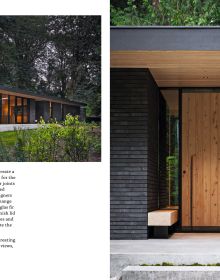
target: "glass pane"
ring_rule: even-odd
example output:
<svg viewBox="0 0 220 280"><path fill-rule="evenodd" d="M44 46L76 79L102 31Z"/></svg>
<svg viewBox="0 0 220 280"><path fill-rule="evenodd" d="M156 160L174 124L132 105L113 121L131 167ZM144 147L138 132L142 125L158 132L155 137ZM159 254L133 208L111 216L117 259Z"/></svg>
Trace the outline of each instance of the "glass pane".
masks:
<svg viewBox="0 0 220 280"><path fill-rule="evenodd" d="M23 123L28 123L28 109L27 100L25 97L23 100Z"/></svg>
<svg viewBox="0 0 220 280"><path fill-rule="evenodd" d="M10 113L9 111L10 117L10 123L15 124L15 116L16 112L15 107L15 96L10 96Z"/></svg>
<svg viewBox="0 0 220 280"><path fill-rule="evenodd" d="M2 98L2 114L1 123L6 124L8 123L8 95L4 95L3 93Z"/></svg>
<svg viewBox="0 0 220 280"><path fill-rule="evenodd" d="M174 90L167 91L162 92L164 98L166 102L166 147L167 145L166 152L166 184L168 192L169 198L169 207L175 206L179 206L179 107L178 109L179 100L178 91Z"/></svg>
<svg viewBox="0 0 220 280"><path fill-rule="evenodd" d="M50 118L53 118L53 111L52 102L49 102L49 110Z"/></svg>
<svg viewBox="0 0 220 280"><path fill-rule="evenodd" d="M16 109L17 115L17 121L18 125L20 123L22 123L22 98L18 97L17 98L17 105Z"/></svg>

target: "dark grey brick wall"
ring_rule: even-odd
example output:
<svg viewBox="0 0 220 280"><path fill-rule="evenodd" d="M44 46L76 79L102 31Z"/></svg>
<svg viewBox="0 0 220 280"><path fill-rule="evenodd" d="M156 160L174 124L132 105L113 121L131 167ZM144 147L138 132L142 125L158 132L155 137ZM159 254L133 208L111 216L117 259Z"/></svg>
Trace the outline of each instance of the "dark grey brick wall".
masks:
<svg viewBox="0 0 220 280"><path fill-rule="evenodd" d="M147 225L147 212L158 208L159 177L158 164L159 166L159 147L158 143L159 129L159 90L150 73L147 69L112 69L111 72L111 192L110 196L111 200L111 239L147 239L149 233Z"/></svg>

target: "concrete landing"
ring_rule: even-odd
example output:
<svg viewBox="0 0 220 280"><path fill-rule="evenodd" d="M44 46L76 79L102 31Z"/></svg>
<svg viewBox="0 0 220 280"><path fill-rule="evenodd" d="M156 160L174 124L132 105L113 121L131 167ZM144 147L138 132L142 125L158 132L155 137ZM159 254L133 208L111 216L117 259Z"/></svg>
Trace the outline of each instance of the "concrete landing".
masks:
<svg viewBox="0 0 220 280"><path fill-rule="evenodd" d="M148 280L152 279L153 280L157 279L158 280L162 279L173 280L219 280L220 278L220 267L194 267L196 266L188 267L182 267L178 266L168 267L170 266L164 267L157 267L153 266L149 267L133 266L128 266L123 270L122 275L122 280Z"/></svg>
<svg viewBox="0 0 220 280"><path fill-rule="evenodd" d="M220 263L220 233L176 233L169 239L159 239L137 240L111 240L111 277L120 276L123 269L128 266L138 266L145 263L148 264L155 264L165 262L171 262L174 264L192 264L197 262L203 264Z"/></svg>
<svg viewBox="0 0 220 280"><path fill-rule="evenodd" d="M38 126L38 124L0 124L0 132L7 131L12 131L20 129L36 129Z"/></svg>

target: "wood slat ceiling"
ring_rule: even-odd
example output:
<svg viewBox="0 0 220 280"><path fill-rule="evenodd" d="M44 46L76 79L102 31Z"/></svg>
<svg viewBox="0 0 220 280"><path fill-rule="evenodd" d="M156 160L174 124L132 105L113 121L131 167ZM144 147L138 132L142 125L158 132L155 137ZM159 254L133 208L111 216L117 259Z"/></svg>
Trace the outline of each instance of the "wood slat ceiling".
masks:
<svg viewBox="0 0 220 280"><path fill-rule="evenodd" d="M149 68L159 87L220 87L220 51L113 51L111 54L111 67L116 68Z"/></svg>

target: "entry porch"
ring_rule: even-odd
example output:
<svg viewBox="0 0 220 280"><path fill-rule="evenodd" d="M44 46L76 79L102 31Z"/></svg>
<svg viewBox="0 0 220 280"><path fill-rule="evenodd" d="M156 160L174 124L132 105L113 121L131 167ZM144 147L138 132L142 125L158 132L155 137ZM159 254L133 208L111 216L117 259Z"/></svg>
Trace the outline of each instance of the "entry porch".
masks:
<svg viewBox="0 0 220 280"><path fill-rule="evenodd" d="M177 265L186 264L190 265L195 263L204 264L213 264L220 263L220 233L176 233L169 239L159 239L137 240L112 240L110 249L111 257L111 277L114 279L120 279L120 276L123 269L128 266L138 266L144 264L160 264L164 262L168 262Z"/></svg>

